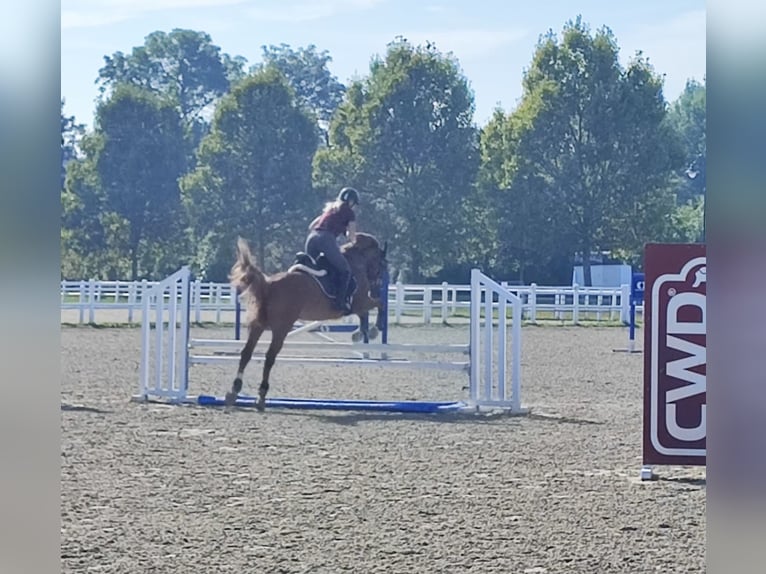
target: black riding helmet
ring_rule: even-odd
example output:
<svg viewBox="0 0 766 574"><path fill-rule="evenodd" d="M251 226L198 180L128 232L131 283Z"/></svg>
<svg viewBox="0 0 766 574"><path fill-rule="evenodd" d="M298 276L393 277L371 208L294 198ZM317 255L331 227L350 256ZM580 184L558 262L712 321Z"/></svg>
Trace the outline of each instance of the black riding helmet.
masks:
<svg viewBox="0 0 766 574"><path fill-rule="evenodd" d="M353 188L349 187L345 187L340 191L337 199L342 202L353 205L359 205L359 195L357 191Z"/></svg>

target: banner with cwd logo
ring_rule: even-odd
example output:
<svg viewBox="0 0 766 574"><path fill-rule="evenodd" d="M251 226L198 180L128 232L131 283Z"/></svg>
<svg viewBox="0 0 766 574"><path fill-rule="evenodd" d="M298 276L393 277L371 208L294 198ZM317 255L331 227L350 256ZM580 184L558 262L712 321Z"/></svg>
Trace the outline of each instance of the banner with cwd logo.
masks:
<svg viewBox="0 0 766 574"><path fill-rule="evenodd" d="M644 271L644 394L643 464L648 465L706 465L706 253L704 244L647 244L645 248Z"/></svg>

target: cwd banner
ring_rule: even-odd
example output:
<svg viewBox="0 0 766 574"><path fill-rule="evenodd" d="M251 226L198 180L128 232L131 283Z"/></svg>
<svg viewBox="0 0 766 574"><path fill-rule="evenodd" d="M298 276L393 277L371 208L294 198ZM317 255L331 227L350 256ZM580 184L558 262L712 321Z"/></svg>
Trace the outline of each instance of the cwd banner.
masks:
<svg viewBox="0 0 766 574"><path fill-rule="evenodd" d="M706 465L706 253L704 244L646 244L644 266L645 284L644 309L644 382L643 461L644 465Z"/></svg>

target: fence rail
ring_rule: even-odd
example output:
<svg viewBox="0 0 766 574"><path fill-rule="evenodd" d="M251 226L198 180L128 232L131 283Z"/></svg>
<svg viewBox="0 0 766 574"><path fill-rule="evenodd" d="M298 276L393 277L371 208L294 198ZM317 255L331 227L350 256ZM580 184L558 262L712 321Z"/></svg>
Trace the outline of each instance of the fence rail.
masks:
<svg viewBox="0 0 766 574"><path fill-rule="evenodd" d="M583 321L618 321L628 323L630 286L608 287L510 285L501 284L523 300L523 319L534 322L552 320L579 323ZM157 283L150 281L128 281L66 280L61 282L61 302L62 322L88 324L126 322L139 323L144 294ZM426 324L463 318L468 321L470 305L470 285L438 284L410 284L394 283L388 289L389 314L394 323L415 322ZM193 281L191 285L190 307L192 320L198 323L206 322L219 324L233 323L236 309L235 293L229 284ZM642 315L643 307L639 305L637 311Z"/></svg>

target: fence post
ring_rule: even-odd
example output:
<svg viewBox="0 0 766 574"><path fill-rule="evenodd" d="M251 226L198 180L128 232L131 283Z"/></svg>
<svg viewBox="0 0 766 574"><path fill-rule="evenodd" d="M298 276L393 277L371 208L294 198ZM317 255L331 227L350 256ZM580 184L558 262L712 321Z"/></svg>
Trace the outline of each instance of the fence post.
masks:
<svg viewBox="0 0 766 574"><path fill-rule="evenodd" d="M532 323L536 324L537 322L536 312L537 298L537 283L532 283L530 287L529 297L528 302L530 310L529 313L529 318Z"/></svg>
<svg viewBox="0 0 766 574"><path fill-rule="evenodd" d="M501 298L498 294L498 321L500 318L501 309L506 310L505 306L501 307L500 300ZM507 291L509 290L508 283L507 281L501 281L500 283L501 287Z"/></svg>
<svg viewBox="0 0 766 574"><path fill-rule="evenodd" d="M89 314L89 324L95 324L95 314L96 292L96 283L94 279L90 279L88 282L88 292Z"/></svg>
<svg viewBox="0 0 766 574"><path fill-rule="evenodd" d="M441 306L442 324L447 324L448 306L448 284L446 281L442 283L441 302Z"/></svg>
<svg viewBox="0 0 766 574"><path fill-rule="evenodd" d="M85 307L84 305L85 301L86 283L84 280L80 280L79 285L79 304L80 302L79 311L79 324L84 324L84 317Z"/></svg>
<svg viewBox="0 0 766 574"><path fill-rule="evenodd" d="M573 286L573 301L572 320L574 325L577 325L579 322L579 300L580 296L579 291L579 285L575 284Z"/></svg>
<svg viewBox="0 0 766 574"><path fill-rule="evenodd" d="M603 295L604 294L600 293L597 296L597 308L598 306L597 315L597 321L601 321L602 315L601 306L602 308L603 302Z"/></svg>
<svg viewBox="0 0 766 574"><path fill-rule="evenodd" d="M193 281L192 286L192 299L195 311L195 324L201 324L201 303L202 295L201 280L198 278Z"/></svg>
<svg viewBox="0 0 766 574"><path fill-rule="evenodd" d="M429 325L431 324L432 304L432 289L428 286L424 286L423 289L422 299L423 303L423 316L424 324Z"/></svg>
<svg viewBox="0 0 766 574"><path fill-rule="evenodd" d="M136 282L129 282L128 285L128 323L131 324L133 323L133 306L136 300Z"/></svg>
<svg viewBox="0 0 766 574"><path fill-rule="evenodd" d="M222 293L222 289L220 284L217 284L215 290L215 295L216 317L216 324L220 324L221 320L221 315Z"/></svg>
<svg viewBox="0 0 766 574"><path fill-rule="evenodd" d="M630 321L629 317L630 315L630 285L628 284L621 285L620 302L620 319L624 324L628 324Z"/></svg>
<svg viewBox="0 0 766 574"><path fill-rule="evenodd" d="M400 325L403 307L404 299L404 287L398 279L396 283L395 308L395 323Z"/></svg>

